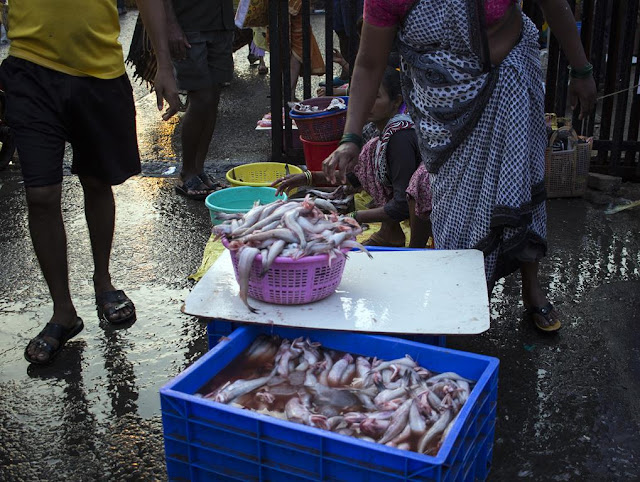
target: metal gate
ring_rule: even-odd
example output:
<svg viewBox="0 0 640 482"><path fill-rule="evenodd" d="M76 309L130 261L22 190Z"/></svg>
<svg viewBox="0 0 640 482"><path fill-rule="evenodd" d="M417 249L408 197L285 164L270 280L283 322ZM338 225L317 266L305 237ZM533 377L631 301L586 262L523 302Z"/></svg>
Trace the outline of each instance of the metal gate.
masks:
<svg viewBox="0 0 640 482"><path fill-rule="evenodd" d="M288 105L295 94L291 92L290 61L289 14L287 0L273 0L269 1L270 61L271 82L270 87L272 122L272 159L304 164L301 147L296 147ZM303 30L303 48L301 77L303 84L303 99L312 98L310 69L311 63L311 0L301 0L302 6L301 10ZM324 0L324 58L326 67L325 80L326 95L333 95L333 17L333 0ZM357 0L349 0L350 24L355 25L358 19L356 18ZM352 57L347 59L352 71L355 51L355 38L351 36L349 48ZM283 111L283 117L276 114Z"/></svg>
<svg viewBox="0 0 640 482"><path fill-rule="evenodd" d="M580 134L594 137L593 149L597 151L597 157L592 158L590 170L622 177L626 180L640 181L640 166L638 158L640 147L639 131L640 123L640 98L638 87L640 73L637 57L634 61L634 51L640 55L637 34L639 0L568 0L581 26L581 39L588 57L595 67L593 73L598 89L598 100L595 112L587 120L579 121L577 112L572 115L568 103L568 63L555 38L551 35L549 43L545 106L546 112L553 112L560 116L572 116L572 125ZM541 12L533 0L524 0L524 10L540 27L543 21Z"/></svg>

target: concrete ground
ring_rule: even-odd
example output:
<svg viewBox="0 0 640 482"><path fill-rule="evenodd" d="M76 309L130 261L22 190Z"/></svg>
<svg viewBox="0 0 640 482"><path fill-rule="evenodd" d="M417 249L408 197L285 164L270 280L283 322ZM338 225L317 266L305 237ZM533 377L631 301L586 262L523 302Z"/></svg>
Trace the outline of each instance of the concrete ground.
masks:
<svg viewBox="0 0 640 482"><path fill-rule="evenodd" d="M135 85L143 174L115 188L118 210L112 269L116 285L125 289L137 305L138 321L132 327L118 331L98 325L91 286L92 262L83 210L81 188L73 176L64 177L63 213L67 229L72 293L86 327L48 368L30 367L23 358L24 347L50 317L50 300L29 239L24 193L18 169L14 165L0 174L0 395L0 480L162 480L166 478L158 390L207 351L205 326L180 312L180 306L192 286L186 277L198 268L210 230L209 215L203 203L186 200L174 194L175 175L168 172L180 162L179 120L162 123L144 86ZM640 474L640 336L637 328L640 317L640 207L610 215L604 213L610 203L640 199L639 185L624 185L617 195L590 194L589 199L549 200L549 255L542 266L541 280L564 316L564 328L557 336L543 336L523 321L518 276L500 282L493 295L491 329L478 337L448 337L448 347L495 356L501 360L496 435L490 480L580 481L639 480ZM230 165L269 159L269 133L253 131L256 121L269 109L268 80L247 65L245 48L236 54L236 79L223 95L219 125L206 162L209 173L222 177ZM136 14L123 17L123 42L127 48Z"/></svg>

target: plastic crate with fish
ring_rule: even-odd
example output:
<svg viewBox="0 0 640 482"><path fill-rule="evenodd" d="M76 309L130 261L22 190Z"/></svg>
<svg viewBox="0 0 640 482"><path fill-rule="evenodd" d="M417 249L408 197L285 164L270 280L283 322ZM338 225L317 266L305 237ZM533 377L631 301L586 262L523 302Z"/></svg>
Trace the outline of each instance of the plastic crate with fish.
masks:
<svg viewBox="0 0 640 482"><path fill-rule="evenodd" d="M188 369L160 390L167 471L170 480L305 481L339 480L358 481L389 481L398 480L433 481L486 480L490 469L494 437L497 401L498 359L427 345L391 337L262 326L245 326L236 330ZM204 398L199 392L220 372L239 363L238 357L260 336L273 334L289 339L307 337L329 349L387 360L391 360L408 355L433 372L453 371L476 382L436 455L427 455L380 444L275 417Z"/></svg>

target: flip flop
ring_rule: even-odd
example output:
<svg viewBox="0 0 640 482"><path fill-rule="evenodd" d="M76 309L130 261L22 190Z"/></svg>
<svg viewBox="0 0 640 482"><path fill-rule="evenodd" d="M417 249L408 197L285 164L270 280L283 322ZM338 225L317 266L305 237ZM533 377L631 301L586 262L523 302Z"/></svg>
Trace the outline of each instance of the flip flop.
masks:
<svg viewBox="0 0 640 482"><path fill-rule="evenodd" d="M405 247L405 241L402 242L402 244L398 243L392 243L388 241L379 234L379 232L375 232L362 244L365 246L374 246L391 247L398 248Z"/></svg>
<svg viewBox="0 0 640 482"><path fill-rule="evenodd" d="M119 325L136 321L136 314L135 307L131 300L127 297L123 290L114 290L96 294L96 305L99 319L106 323L114 325ZM125 307L129 307L133 310L129 316L112 321L111 317ZM112 305L108 307L107 305Z"/></svg>
<svg viewBox="0 0 640 482"><path fill-rule="evenodd" d="M198 175L203 184L207 185L208 189L215 191L222 189L226 186L225 185L215 180L206 173L204 172Z"/></svg>
<svg viewBox="0 0 640 482"><path fill-rule="evenodd" d="M542 317L550 324L553 320L550 315L554 310L553 305L549 302L542 307L527 307L525 311L525 315L532 321L536 328L542 331L547 333L554 332L558 331L562 325L558 319L553 325L542 325L536 320L535 315L538 315Z"/></svg>
<svg viewBox="0 0 640 482"><path fill-rule="evenodd" d="M208 188L204 189L201 189L203 182L201 178L197 175L195 175L183 182L182 185L175 185L175 192L189 199L196 200L204 200L213 190Z"/></svg>
<svg viewBox="0 0 640 482"><path fill-rule="evenodd" d="M50 322L44 327L42 331L31 340L25 349L24 354L25 359L32 364L43 365L50 363L54 358L62 349L67 342L78 334L83 330L84 326L82 319L77 316L75 325L71 327L65 327L57 323ZM41 351L47 352L48 356L44 361L37 358L33 358L29 355L28 350L32 343ZM50 343L45 340L45 337L54 338L59 342L56 348Z"/></svg>

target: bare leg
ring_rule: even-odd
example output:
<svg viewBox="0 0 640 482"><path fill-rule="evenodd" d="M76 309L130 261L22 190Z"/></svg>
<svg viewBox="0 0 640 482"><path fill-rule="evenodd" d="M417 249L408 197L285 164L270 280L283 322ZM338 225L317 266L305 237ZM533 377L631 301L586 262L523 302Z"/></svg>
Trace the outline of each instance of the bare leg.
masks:
<svg viewBox="0 0 640 482"><path fill-rule="evenodd" d="M217 118L217 112L220 95L219 85L211 88L189 92L189 104L183 120L181 140L183 151L183 164L181 172L181 179L187 180L202 173L206 156ZM195 194L208 193L208 188L203 182Z"/></svg>
<svg viewBox="0 0 640 482"><path fill-rule="evenodd" d="M68 328L75 324L77 314L72 302L69 288L66 237L61 211L61 183L53 186L26 188L26 192L29 220L29 227L34 249L53 301L53 315L50 321ZM29 344L28 352L30 357L44 362L48 359L47 353ZM58 347L58 340L45 336L45 341L54 347Z"/></svg>
<svg viewBox="0 0 640 482"><path fill-rule="evenodd" d="M94 262L94 270L93 281L96 294L116 290L112 283L109 269L110 259L115 223L115 204L111 186L97 178L88 176L79 176L84 192L85 212L90 238ZM118 319L127 318L134 310L127 306L117 312L110 318L117 322Z"/></svg>
<svg viewBox="0 0 640 482"><path fill-rule="evenodd" d="M259 62L258 69L259 74L264 75L268 73L268 69L265 63L264 56L260 56L259 58Z"/></svg>
<svg viewBox="0 0 640 482"><path fill-rule="evenodd" d="M294 55L291 55L290 64L291 88L291 95L293 99L296 99L296 89L302 65L297 59Z"/></svg>
<svg viewBox="0 0 640 482"><path fill-rule="evenodd" d="M424 219L417 216L415 212L415 200L410 198L409 201L410 224L411 228L411 233L409 247L423 249L425 248L429 239L432 235L432 229L430 219Z"/></svg>
<svg viewBox="0 0 640 482"><path fill-rule="evenodd" d="M348 62L350 57L349 46L349 38L344 30L336 33L338 37L339 43L340 53L344 59ZM343 67L339 76L341 80L345 81L349 81L349 74Z"/></svg>
<svg viewBox="0 0 640 482"><path fill-rule="evenodd" d="M522 278L522 296L525 307L543 307L548 303L548 299L540 286L538 276L539 262L521 262L520 267ZM543 316L538 314L534 314L536 323L544 327L553 326L560 318L555 308L549 315L549 321Z"/></svg>
<svg viewBox="0 0 640 482"><path fill-rule="evenodd" d="M220 87L217 85L211 87L209 94L211 94L205 99L207 103L207 110L203 113L205 117L205 122L202 129L200 139L197 147L196 160L195 164L197 173L200 174L204 173L204 166L210 143L211 143L217 120L218 109L220 97ZM208 188L212 188L214 186L208 184L205 182Z"/></svg>
<svg viewBox="0 0 640 482"><path fill-rule="evenodd" d="M390 221L386 221L381 223L381 227L377 232L377 237L380 237L386 241L390 245L397 245L401 244L404 245L405 241L405 235L399 222Z"/></svg>

